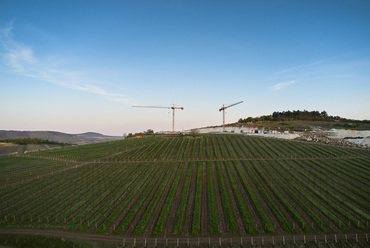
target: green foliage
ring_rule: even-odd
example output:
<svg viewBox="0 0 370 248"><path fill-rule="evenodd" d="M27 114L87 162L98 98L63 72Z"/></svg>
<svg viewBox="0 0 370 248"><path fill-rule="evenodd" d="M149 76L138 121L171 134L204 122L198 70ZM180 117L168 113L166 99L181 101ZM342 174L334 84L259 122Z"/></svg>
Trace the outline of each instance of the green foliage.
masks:
<svg viewBox="0 0 370 248"><path fill-rule="evenodd" d="M113 141L104 142L92 144L65 147L58 149L53 149L35 152L31 152L24 156L35 156L50 159L59 159L78 161L90 161L92 160L110 157L118 153L123 153L132 149L140 147L151 144L156 144L162 140L162 138L158 137L149 136L140 138L128 139Z"/></svg>
<svg viewBox="0 0 370 248"><path fill-rule="evenodd" d="M86 146L36 153L21 157L0 157L1 179L8 181L3 175L21 175L25 171L33 176L27 181L13 181L10 185L2 185L0 193L0 226L24 226L61 228L77 230L91 230L128 235L136 234L145 235L163 234L162 228L176 235L197 235L218 234L218 224L230 227L227 232L239 235L249 233L300 232L327 232L335 230L351 231L368 230L366 223L369 219L369 151L365 150L313 144L293 141L261 139L255 137L223 134L195 137L146 137ZM35 171L43 171L43 176L38 179L34 178ZM73 157L86 162L69 162ZM88 159L100 157L98 161ZM166 163L158 163L158 158ZM60 172L50 171L59 168ZM169 223L170 216L174 223Z"/></svg>
<svg viewBox="0 0 370 248"><path fill-rule="evenodd" d="M264 181L269 187L269 189L273 192L275 196L287 210L294 218L300 226L303 226L306 232L310 232L310 228L302 217L290 203L285 198L277 188L270 180L261 169L260 167L262 167L259 165L258 165L254 167L257 172ZM293 231L291 228L287 227L288 231ZM262 166L265 166L267 165L261 161Z"/></svg>
<svg viewBox="0 0 370 248"><path fill-rule="evenodd" d="M226 160L225 165L231 184L238 206L239 209L244 223L249 234L250 233L254 233L254 229L252 221L250 216L246 207L246 205L241 194L234 177L232 174L229 163ZM233 161L234 166L238 166L239 165L235 165L235 161Z"/></svg>
<svg viewBox="0 0 370 248"><path fill-rule="evenodd" d="M63 238L49 237L37 235L28 235L6 234L0 234L0 244L6 247L25 248L23 247L32 248L88 248L93 247L87 243L79 241L74 241Z"/></svg>
<svg viewBox="0 0 370 248"><path fill-rule="evenodd" d="M199 234L200 226L200 222L201 202L201 186L202 182L201 171L201 166L202 166L198 161L197 170L197 174L196 189L194 203L193 215L192 224L192 234Z"/></svg>
<svg viewBox="0 0 370 248"><path fill-rule="evenodd" d="M273 200L256 176L252 171L250 167L246 166L245 167L248 172L254 183L257 187L262 196L265 201L269 206L272 211L277 218L280 223L284 228L286 232L292 232L293 230L291 226L286 219L286 218ZM258 166L255 161L252 161L253 168L257 168Z"/></svg>
<svg viewBox="0 0 370 248"><path fill-rule="evenodd" d="M149 219L152 212L156 206L159 200L162 195L162 193L165 189L165 187L172 172L174 168L173 163L167 171L165 175L153 197L146 209L146 210L141 218L134 231L134 234L142 234L143 230L147 223ZM163 225L165 215L162 215L162 217L159 221L159 226ZM167 202L167 206L164 211L168 211L169 203L171 202ZM156 229L154 234L158 234L160 231Z"/></svg>
<svg viewBox="0 0 370 248"><path fill-rule="evenodd" d="M135 215L141 206L143 202L146 198L149 193L153 188L154 184L156 183L162 172L165 166L164 162L157 171L153 177L147 185L144 190L140 196L140 198L136 200L135 204L131 207L129 211L125 216L125 217L120 225L127 226L129 222L130 223L132 219ZM140 228L138 228L138 231L140 231ZM142 231L142 226L141 229Z"/></svg>
<svg viewBox="0 0 370 248"><path fill-rule="evenodd" d="M219 185L221 193L222 203L223 201L223 206L225 210L226 220L230 233L235 234L237 230L236 231L236 227L234 217L232 211L228 194L225 184L223 175L221 170L221 166L219 162L217 160L216 162L216 167L219 181Z"/></svg>
<svg viewBox="0 0 370 248"><path fill-rule="evenodd" d="M365 130L370 130L370 120L356 120L348 119L337 116L329 116L326 111L318 112L320 111L311 111L303 110L305 111L296 110L292 111L274 112L270 115L265 115L258 117L254 117L240 118L237 123L257 123L258 128L287 130L303 132L306 131L310 131L312 126L320 126L320 128L329 129L335 128L338 129Z"/></svg>
<svg viewBox="0 0 370 248"><path fill-rule="evenodd" d="M212 175L212 166L208 161L207 164L207 187L208 205L208 209L209 209L208 213L210 233L214 234L218 232L218 224L217 213L215 204L214 193L214 189Z"/></svg>
<svg viewBox="0 0 370 248"><path fill-rule="evenodd" d="M180 178L184 165L185 164L181 163L177 170L175 178L171 186L170 191L167 196L163 207L153 231L154 235L162 233L162 229L169 213L170 208L175 194L176 189L177 189ZM171 167L175 167L174 163L173 165L172 163Z"/></svg>
<svg viewBox="0 0 370 248"><path fill-rule="evenodd" d="M20 138L8 139L4 139L0 140L0 143L11 143L24 145L29 144L45 144L62 145L69 146L70 144L61 143L47 140L42 139L38 138L33 138L27 137L29 138Z"/></svg>
<svg viewBox="0 0 370 248"><path fill-rule="evenodd" d="M320 111L311 111L303 110L305 111L296 110L298 111L295 110L291 111L286 111L280 112L276 111L271 115L265 115L258 117L252 118L254 117L249 117L245 119L239 119L239 123L251 122L264 121L291 121L295 120L314 121L326 121L345 120L347 120L338 116L328 116L328 115L326 111L318 112Z"/></svg>
<svg viewBox="0 0 370 248"><path fill-rule="evenodd" d="M180 201L175 217L175 220L173 230L173 234L178 235L176 234L180 234L180 229L184 218L186 205L187 199L188 199L189 191L190 184L191 174L193 167L194 166L188 166L188 168L184 185L182 189Z"/></svg>
<svg viewBox="0 0 370 248"><path fill-rule="evenodd" d="M154 131L152 129L148 129L146 132L147 136L148 135L154 134Z"/></svg>
<svg viewBox="0 0 370 248"><path fill-rule="evenodd" d="M236 166L237 171L242 183L248 194L253 203L253 207L254 206L262 221L266 226L266 231L270 233L274 233L274 229L270 221L257 198L250 185L250 184L245 177L239 166ZM242 161L244 167L249 174L250 172L249 165L244 161Z"/></svg>

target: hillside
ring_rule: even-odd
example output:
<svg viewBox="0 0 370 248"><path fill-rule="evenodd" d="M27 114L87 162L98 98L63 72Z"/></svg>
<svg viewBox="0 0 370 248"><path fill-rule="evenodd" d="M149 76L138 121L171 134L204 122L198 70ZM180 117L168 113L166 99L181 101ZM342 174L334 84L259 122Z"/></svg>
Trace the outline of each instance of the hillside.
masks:
<svg viewBox="0 0 370 248"><path fill-rule="evenodd" d="M239 125L250 125L255 126L259 128L280 130L299 131L297 132L309 131L313 131L319 129L329 130L332 129L365 130L370 130L370 120L357 120L349 119L338 116L330 116L326 111L318 112L320 111L294 110L292 111L284 111L280 112L276 111L269 115L263 115L258 117L254 117L240 118L238 122Z"/></svg>
<svg viewBox="0 0 370 248"><path fill-rule="evenodd" d="M115 140L123 138L121 137L111 136L107 136L97 133L90 132L81 134L68 134L60 132L50 131L14 131L0 130L0 140L3 139L28 138L40 138L40 139L52 141L60 143L76 144L80 145L81 144L87 144L101 142Z"/></svg>
<svg viewBox="0 0 370 248"><path fill-rule="evenodd" d="M99 133L93 132L87 132L85 133L77 134L78 136L87 137L107 137L104 135Z"/></svg>
<svg viewBox="0 0 370 248"><path fill-rule="evenodd" d="M269 235L281 240L282 235L330 234L357 233L363 236L369 229L370 214L369 209L370 151L359 149L237 135L199 135L174 137L162 136L137 138L30 153L22 157L0 157L2 171L0 200L1 206L0 226L58 227L72 230L119 234L128 237L187 237L239 237L247 235Z"/></svg>

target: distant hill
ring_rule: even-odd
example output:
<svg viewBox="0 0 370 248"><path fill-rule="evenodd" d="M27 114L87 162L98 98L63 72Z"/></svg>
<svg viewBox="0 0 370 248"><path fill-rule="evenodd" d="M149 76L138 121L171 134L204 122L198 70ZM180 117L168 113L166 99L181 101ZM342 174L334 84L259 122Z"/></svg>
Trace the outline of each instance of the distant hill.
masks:
<svg viewBox="0 0 370 248"><path fill-rule="evenodd" d="M78 136L89 137L108 137L104 135L99 133L93 132L85 132L87 133L77 134Z"/></svg>
<svg viewBox="0 0 370 248"><path fill-rule="evenodd" d="M21 138L19 139L30 138L37 138L50 141L62 143L75 144L88 144L102 142L115 140L122 139L122 137L116 136L108 136L98 133L90 132L79 134L69 134L60 132L50 131L17 131L9 130L11 131L4 130L0 130L0 139L14 139Z"/></svg>
<svg viewBox="0 0 370 248"><path fill-rule="evenodd" d="M274 112L270 115L265 115L257 117L240 118L238 122L230 125L247 125L255 127L262 129L275 129L280 130L301 131L310 131L318 129L324 129L328 130L333 129L366 130L370 130L370 120L357 120L347 119L342 117L336 116L332 116L328 115L326 111L318 112L320 111L306 111L295 110L291 111Z"/></svg>

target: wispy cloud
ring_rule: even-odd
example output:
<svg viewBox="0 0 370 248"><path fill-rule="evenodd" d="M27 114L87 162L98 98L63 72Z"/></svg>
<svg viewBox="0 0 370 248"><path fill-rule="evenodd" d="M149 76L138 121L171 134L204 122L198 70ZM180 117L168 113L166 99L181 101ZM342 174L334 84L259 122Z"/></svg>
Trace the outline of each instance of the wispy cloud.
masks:
<svg viewBox="0 0 370 248"><path fill-rule="evenodd" d="M89 82L94 81L84 77L85 73L74 71L63 70L59 68L56 68L46 61L40 60L35 56L32 48L18 43L12 39L13 23L0 30L0 38L1 52L0 54L7 70L12 73L23 76L33 78L55 84L67 88L92 93L104 97L113 102L126 103L131 105L135 103L127 95L109 92L104 89Z"/></svg>
<svg viewBox="0 0 370 248"><path fill-rule="evenodd" d="M318 65L323 63L325 61L321 60L319 61L303 65L294 66L289 68L284 69L280 71L273 73L273 75L278 75L293 71L301 69L305 69L317 66Z"/></svg>
<svg viewBox="0 0 370 248"><path fill-rule="evenodd" d="M278 91L291 85L297 82L294 80L286 82L281 82L274 85L270 87L269 88L269 89L274 91Z"/></svg>

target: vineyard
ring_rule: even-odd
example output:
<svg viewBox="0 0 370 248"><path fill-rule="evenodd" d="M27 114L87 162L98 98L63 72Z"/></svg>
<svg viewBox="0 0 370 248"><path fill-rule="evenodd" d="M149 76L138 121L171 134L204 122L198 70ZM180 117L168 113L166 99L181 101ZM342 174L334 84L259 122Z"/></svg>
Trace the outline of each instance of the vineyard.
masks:
<svg viewBox="0 0 370 248"><path fill-rule="evenodd" d="M286 234L362 233L369 230L370 212L370 151L366 150L236 135L205 135L193 137L169 137L163 136L132 139L28 153L21 157L0 157L1 174L0 211L0 226L23 226L39 228L51 228L58 227L73 230L120 234L131 236L213 236L217 235Z"/></svg>

